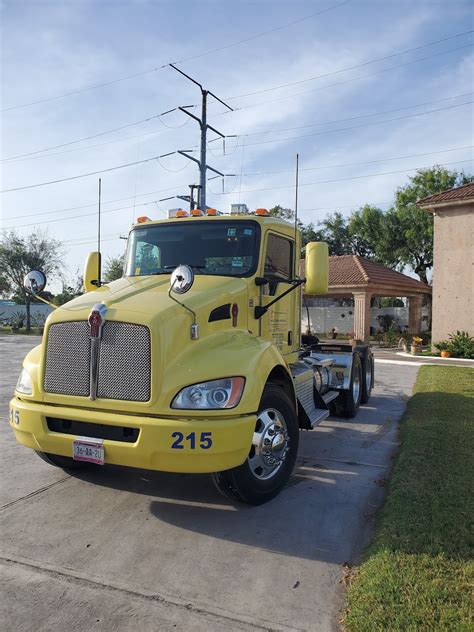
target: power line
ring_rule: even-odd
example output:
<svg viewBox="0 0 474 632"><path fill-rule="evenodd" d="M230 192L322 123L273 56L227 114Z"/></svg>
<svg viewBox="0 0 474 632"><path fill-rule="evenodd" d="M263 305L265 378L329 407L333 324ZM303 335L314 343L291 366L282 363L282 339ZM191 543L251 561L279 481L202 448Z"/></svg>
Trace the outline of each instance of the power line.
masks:
<svg viewBox="0 0 474 632"><path fill-rule="evenodd" d="M299 186L315 186L321 184L335 183L359 179L376 177L426 169L427 167L415 167L411 168L373 174L368 174L357 176L305 183L299 184ZM69 217L30 223L3 229L7 231L13 228L21 228L40 225L44 224L48 224L97 215L97 211L93 212ZM294 183L288 185L255 189L242 190L243 194L248 193L287 189L294 187ZM459 161L440 163L440 166L444 166L472 162L472 160L463 160ZM129 206L103 211L101 213L109 213L121 210L129 209ZM225 196L232 195L232 193L213 193L217 196ZM156 203L157 200L142 204L144 205Z"/></svg>
<svg viewBox="0 0 474 632"><path fill-rule="evenodd" d="M82 178L109 172L136 165L150 162L169 155L176 152L170 152L160 156L156 156L145 159L108 168L86 173L50 181L37 183L3 190L0 191L0 193L5 193L34 188L55 184Z"/></svg>
<svg viewBox="0 0 474 632"><path fill-rule="evenodd" d="M335 87L363 79L370 78L374 76L404 67L445 55L459 50L472 47L472 44L468 44L453 48L424 57L399 64L383 69L348 79L303 91L281 96L274 99L270 99L247 105L234 108L236 112L243 110L258 107L266 104L278 102L282 100L293 98L303 95L324 90L328 88ZM220 112L213 115L215 116L221 116L228 113L226 112Z"/></svg>
<svg viewBox="0 0 474 632"><path fill-rule="evenodd" d="M474 145L464 146L437 150L429 152L393 157L385 157L371 161L365 161L354 163L347 163L305 168L299 170L301 171L309 171L333 168L338 168L352 166L359 166L381 162L428 156L437 154L463 150L472 148ZM95 207L96 203L86 205L70 207L48 211L38 211L12 217L5 219L10 221L43 215L47 215L61 213ZM102 202L102 204L110 204L134 199L134 197L144 197L150 195L154 195L182 188L186 185L183 184L149 192L127 197L119 198ZM289 170L285 170L262 172L253 172L243 173L243 176L269 175L282 173L293 172L293 168ZM155 203L155 199L153 201L140 203L144 205ZM130 207L121 207L113 210L123 210Z"/></svg>
<svg viewBox="0 0 474 632"><path fill-rule="evenodd" d="M347 163L332 165L303 168L298 169L300 172L326 169L333 168L339 168L351 166L358 166L396 160L400 160L409 158L422 157L441 153L445 153L473 148L473 145L458 147L430 152L386 158L382 158L377 160L366 161L354 163ZM268 175L284 173L292 173L294 169L264 172L253 172L243 173L243 176L253 176Z"/></svg>
<svg viewBox="0 0 474 632"><path fill-rule="evenodd" d="M154 119L159 119L159 115L153 115L150 117L137 121L92 135L57 145L33 151L23 154L1 159L2 162L12 161L17 159L26 157L56 149L62 148L70 145L89 140L118 131L150 121Z"/></svg>
<svg viewBox="0 0 474 632"><path fill-rule="evenodd" d="M421 167L417 167L373 174L368 174L343 178L319 181L308 183L300 183L299 186L315 186L321 184L335 183L340 182L366 178L376 177L381 176L420 170L430 168L428 167ZM285 189L294 188L294 182L293 184L282 186L261 188L259 189L248 189L241 192L246 193L267 191ZM442 163L438 166L444 166L472 162L472 159ZM214 193L218 196L224 196L229 195L232 193Z"/></svg>
<svg viewBox="0 0 474 632"><path fill-rule="evenodd" d="M411 105L404 106L387 110L345 118L298 126L285 128L273 129L242 134L236 134L236 136L243 137L243 136L247 137L278 132L309 128L323 125L327 125L366 118L390 113L424 106L473 95L473 91L465 93L451 96Z"/></svg>
<svg viewBox="0 0 474 632"><path fill-rule="evenodd" d="M365 123L360 125L321 131L295 136L256 142L250 143L246 143L246 147L258 145L274 143L320 135L352 130L387 123L415 117L464 106L465 105L473 104L473 101L463 102L463 103L430 110L379 121Z"/></svg>
<svg viewBox="0 0 474 632"><path fill-rule="evenodd" d="M208 50L196 55L181 59L173 63L175 64L182 63L200 58L204 56L230 48L237 45L243 44L263 36L283 29L294 25L335 9L347 4L352 0L344 0L343 2L313 13L305 17L297 19L279 26L259 33L226 45L216 48Z"/></svg>
<svg viewBox="0 0 474 632"><path fill-rule="evenodd" d="M161 70L170 64L163 64L158 66L122 77L92 85L79 89L37 100L0 109L0 112L7 112L60 99L122 82ZM175 61L175 64L182 63L233 47L260 37L273 32L280 30L337 8L346 4L352 0L345 0L342 2L304 17L259 33L244 39L233 42L220 47L204 51L195 55Z"/></svg>
<svg viewBox="0 0 474 632"><path fill-rule="evenodd" d="M334 71L283 84L276 86L246 93L240 95L227 97L230 100L250 96L297 85L304 83L331 76L366 66L374 63L419 50L423 48L447 41L473 33L473 29L467 31L455 34L408 49L377 58L355 65Z"/></svg>
<svg viewBox="0 0 474 632"><path fill-rule="evenodd" d="M84 150L92 149L127 140L149 136L160 136L164 134L153 130L110 140L105 142L72 149L60 152L50 153L44 155L32 155L49 151L56 147L51 147L23 154L24 157L19 156L2 159L2 161L14 163L29 160L35 160L42 159ZM287 131L347 121L360 119L387 113L404 110L445 101L470 95L472 92L465 93L412 105L403 106L398 108L330 121L325 121L313 124L279 129L253 132L245 134L240 134L240 136L252 136L280 131ZM96 135L70 141L57 147L62 147L84 141L84 140L108 134L121 129L162 116L161 114L154 117L126 125L122 128L118 128L96 134ZM209 141L208 145L217 140L222 140L220 138ZM225 154L218 155L213 153L216 157L220 157ZM187 118L186 123L190 120Z"/></svg>
<svg viewBox="0 0 474 632"><path fill-rule="evenodd" d="M35 217L39 215L46 215L78 210L97 206L97 202L85 205L53 210L54 211L46 211L34 212L5 219L9 220L14 220L29 217ZM132 200L136 197L143 197L147 196L175 190L176 188L180 188L187 185L182 185L174 186L141 194L129 196L130 197L119 198L103 202L102 205L129 200Z"/></svg>

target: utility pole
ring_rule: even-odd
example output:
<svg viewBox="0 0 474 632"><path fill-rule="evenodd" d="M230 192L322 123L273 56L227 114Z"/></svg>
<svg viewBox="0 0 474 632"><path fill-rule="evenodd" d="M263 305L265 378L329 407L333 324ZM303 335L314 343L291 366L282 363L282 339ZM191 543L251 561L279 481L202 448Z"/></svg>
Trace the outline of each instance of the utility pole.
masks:
<svg viewBox="0 0 474 632"><path fill-rule="evenodd" d="M202 84L197 81L172 64L168 65L193 83L198 86L201 92L201 114L200 118L188 111L189 105L177 108L198 122L200 128L200 160L190 156L191 150L180 150L178 153L197 163L199 167L200 176L200 180L199 188L192 184L190 205L192 210L194 206L194 188L198 188L198 207L201 211L206 212L207 172L209 170L224 178L225 174L215 169L207 164L207 131L211 130L225 140L225 135L207 123L207 104L208 96L212 97L222 104L232 112L233 108L227 104L209 90L203 88Z"/></svg>

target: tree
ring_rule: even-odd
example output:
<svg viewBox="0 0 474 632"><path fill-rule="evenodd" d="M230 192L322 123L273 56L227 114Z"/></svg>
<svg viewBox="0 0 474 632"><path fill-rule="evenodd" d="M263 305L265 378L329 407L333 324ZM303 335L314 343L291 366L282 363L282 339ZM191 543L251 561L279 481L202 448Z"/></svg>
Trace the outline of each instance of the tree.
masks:
<svg viewBox="0 0 474 632"><path fill-rule="evenodd" d="M348 220L348 234L353 254L355 254L389 267L393 267L397 262L393 254L392 242L389 233L387 219L387 214L378 207L366 204L357 211L353 212Z"/></svg>
<svg viewBox="0 0 474 632"><path fill-rule="evenodd" d="M82 276L77 269L74 278L68 283L64 283L63 286L62 292L55 295L52 300L54 304L59 306L64 304L83 294L84 293L83 280Z"/></svg>
<svg viewBox="0 0 474 632"><path fill-rule="evenodd" d="M111 282L120 278L123 276L123 272L125 259L125 255L124 254L114 257L108 257L105 265L104 272L104 282Z"/></svg>
<svg viewBox="0 0 474 632"><path fill-rule="evenodd" d="M339 255L353 254L353 249L351 237L349 231L348 220L338 211L331 215L327 215L325 219L318 224L323 227L320 232L322 241L327 242L329 249L330 256Z"/></svg>
<svg viewBox="0 0 474 632"><path fill-rule="evenodd" d="M26 330L31 331L31 313L30 306L33 298L23 287L23 279L28 272L35 269L43 271L48 276L59 272L62 264L62 250L60 241L48 238L46 233L37 230L25 237L21 237L14 231L9 231L2 236L0 243L0 267L2 276L8 284L7 294L16 294L22 297L26 307Z"/></svg>
<svg viewBox="0 0 474 632"><path fill-rule="evenodd" d="M302 247L306 246L306 244L312 241L321 241L322 239L321 231L316 231L313 223L305 224L298 218L297 223L297 227L301 233L302 241ZM272 216L277 217L294 224L294 217L295 215L294 210L277 205L269 210L269 212Z"/></svg>
<svg viewBox="0 0 474 632"><path fill-rule="evenodd" d="M417 200L472 181L473 177L457 171L451 171L439 166L435 166L429 169L421 169L413 176L409 177L409 183L396 191L394 208L389 211L387 219L392 240L392 247L401 266L410 266L423 282L428 283L428 270L433 266L433 216L416 205Z"/></svg>

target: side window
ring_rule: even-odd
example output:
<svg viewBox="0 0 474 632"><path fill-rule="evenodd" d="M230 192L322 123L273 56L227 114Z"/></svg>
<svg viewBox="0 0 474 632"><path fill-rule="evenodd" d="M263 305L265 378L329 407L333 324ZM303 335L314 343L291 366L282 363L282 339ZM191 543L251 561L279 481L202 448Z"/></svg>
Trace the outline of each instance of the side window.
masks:
<svg viewBox="0 0 474 632"><path fill-rule="evenodd" d="M265 259L264 274L265 277L275 281L281 280L286 281L292 278L292 243L286 239L269 233L267 240L267 247Z"/></svg>

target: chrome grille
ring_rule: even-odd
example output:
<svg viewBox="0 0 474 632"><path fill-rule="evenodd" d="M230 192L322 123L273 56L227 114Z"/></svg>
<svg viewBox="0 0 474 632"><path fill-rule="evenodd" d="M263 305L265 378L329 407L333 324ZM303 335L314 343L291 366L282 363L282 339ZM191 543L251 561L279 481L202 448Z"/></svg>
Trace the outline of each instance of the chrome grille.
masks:
<svg viewBox="0 0 474 632"><path fill-rule="evenodd" d="M134 401L146 401L150 400L151 364L150 333L147 327L134 324L109 321L104 324L99 355L98 388L97 396L101 398ZM55 324L50 327L48 336L44 382L45 392L89 397L90 393L90 374L91 346L89 326L87 322L69 322Z"/></svg>
<svg viewBox="0 0 474 632"><path fill-rule="evenodd" d="M44 388L45 392L81 396L89 396L90 388L90 334L88 322L69 322L52 325L49 331L47 344Z"/></svg>
<svg viewBox="0 0 474 632"><path fill-rule="evenodd" d="M148 328L139 325L117 322L106 322L103 329L99 358L98 398L103 398L136 401L146 401L150 399L150 337Z"/></svg>

